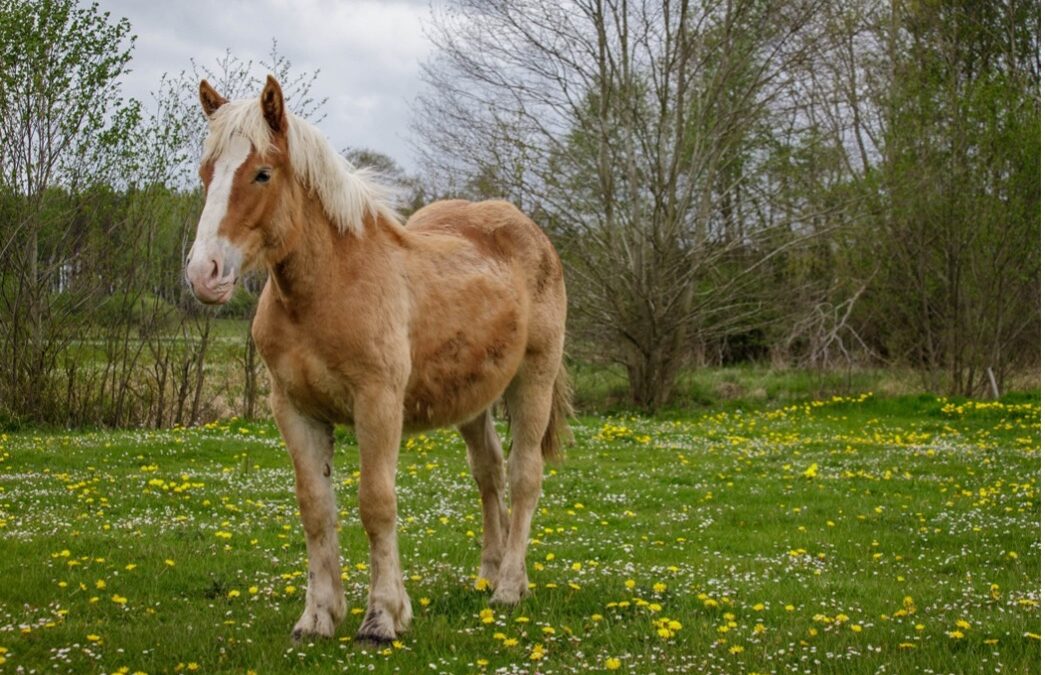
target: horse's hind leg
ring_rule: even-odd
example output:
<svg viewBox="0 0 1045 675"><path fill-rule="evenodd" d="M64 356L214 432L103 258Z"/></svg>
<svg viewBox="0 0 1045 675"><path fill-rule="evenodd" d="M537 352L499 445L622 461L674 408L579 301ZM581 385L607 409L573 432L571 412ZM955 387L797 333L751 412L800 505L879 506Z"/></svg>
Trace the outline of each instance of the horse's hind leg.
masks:
<svg viewBox="0 0 1045 675"><path fill-rule="evenodd" d="M548 426L553 396L553 386L558 367L558 359L530 359L522 368L506 392L505 397L511 421L512 444L508 459L508 474L511 498L511 511L508 537L491 603L516 604L528 591L528 580L525 563L525 558L532 518L540 494L543 470L541 442Z"/></svg>
<svg viewBox="0 0 1045 675"><path fill-rule="evenodd" d="M496 585L505 545L505 538L508 531L508 518L504 502L504 464L501 444L496 432L490 410L486 410L476 418L458 427L468 447L468 461L480 492L483 514L483 538L479 577L486 580L492 585Z"/></svg>
<svg viewBox="0 0 1045 675"><path fill-rule="evenodd" d="M306 537L309 570L304 612L292 631L295 640L311 634L330 638L345 614L345 599L340 573L339 545L336 524L337 517L334 494L331 483L331 467L333 448L332 427L300 414L277 390L271 396L272 410L294 464L296 483L296 493Z"/></svg>

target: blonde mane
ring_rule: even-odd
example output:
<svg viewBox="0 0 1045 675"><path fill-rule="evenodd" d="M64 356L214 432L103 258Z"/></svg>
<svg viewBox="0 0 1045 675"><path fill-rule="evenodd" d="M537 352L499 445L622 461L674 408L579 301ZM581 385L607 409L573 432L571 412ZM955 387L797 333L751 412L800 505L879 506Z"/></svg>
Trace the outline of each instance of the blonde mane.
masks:
<svg viewBox="0 0 1045 675"><path fill-rule="evenodd" d="M360 234L363 230L365 218L382 216L397 225L402 222L389 202L393 191L376 180L376 174L365 168L357 168L335 151L319 130L309 123L286 110L290 163L296 176L308 190L315 194L340 233ZM256 151L264 155L272 148L272 133L262 113L261 107L256 99L244 99L230 102L217 109L210 120L210 132L203 147L203 162L218 158L226 149L233 136L238 134L247 138Z"/></svg>

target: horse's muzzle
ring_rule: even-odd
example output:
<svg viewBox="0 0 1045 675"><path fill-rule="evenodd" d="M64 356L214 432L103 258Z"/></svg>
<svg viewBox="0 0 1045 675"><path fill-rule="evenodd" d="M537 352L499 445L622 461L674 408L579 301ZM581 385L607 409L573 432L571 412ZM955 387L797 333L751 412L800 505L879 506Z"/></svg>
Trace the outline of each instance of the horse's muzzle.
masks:
<svg viewBox="0 0 1045 675"><path fill-rule="evenodd" d="M239 253L229 246L218 246L200 247L209 249L209 256L205 250L198 254L195 245L185 267L185 277L191 291L196 299L205 304L218 305L227 303L233 295L238 278L239 264Z"/></svg>

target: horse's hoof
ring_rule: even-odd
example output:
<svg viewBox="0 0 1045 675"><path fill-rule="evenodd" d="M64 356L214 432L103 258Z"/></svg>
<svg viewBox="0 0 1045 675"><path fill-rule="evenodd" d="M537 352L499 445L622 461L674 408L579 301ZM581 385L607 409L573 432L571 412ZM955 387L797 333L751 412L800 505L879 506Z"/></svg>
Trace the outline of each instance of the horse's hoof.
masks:
<svg viewBox="0 0 1045 675"><path fill-rule="evenodd" d="M355 642L364 647L384 647L391 644L393 642L393 638L373 633L358 633L355 638Z"/></svg>
<svg viewBox="0 0 1045 675"><path fill-rule="evenodd" d="M292 638L296 643L308 638L330 638L334 636L336 628L336 622L330 613L322 609L316 610L307 610L292 630Z"/></svg>

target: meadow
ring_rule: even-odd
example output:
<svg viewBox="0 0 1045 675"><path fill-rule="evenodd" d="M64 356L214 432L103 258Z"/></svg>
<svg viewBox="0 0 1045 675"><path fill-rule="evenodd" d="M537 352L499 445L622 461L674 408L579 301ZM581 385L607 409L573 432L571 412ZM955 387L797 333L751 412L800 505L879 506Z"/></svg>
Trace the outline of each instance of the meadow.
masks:
<svg viewBox="0 0 1045 675"><path fill-rule="evenodd" d="M415 617L413 630L387 648L363 647L352 641L365 605L368 559L356 501L358 459L352 435L339 430L334 473L341 512L343 570L350 613L334 639L294 644L289 633L303 606L306 564L289 460L272 423L231 420L161 431L21 432L0 435L0 672L129 672L482 672L907 673L1038 672L1040 659L1040 396L1017 395L995 402L865 395L813 401L722 407L657 416L584 416L574 421L575 442L562 465L548 467L528 560L532 594L516 608L488 607L489 592L477 578L481 522L478 497L459 437L450 430L407 438L399 459L400 546Z"/></svg>

